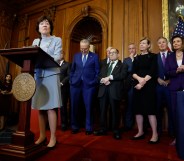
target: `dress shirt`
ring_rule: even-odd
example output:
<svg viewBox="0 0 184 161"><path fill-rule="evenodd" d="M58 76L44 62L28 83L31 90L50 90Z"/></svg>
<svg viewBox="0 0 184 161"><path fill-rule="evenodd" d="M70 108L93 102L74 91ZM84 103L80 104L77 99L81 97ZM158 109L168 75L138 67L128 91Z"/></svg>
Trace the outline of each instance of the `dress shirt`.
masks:
<svg viewBox="0 0 184 161"><path fill-rule="evenodd" d="M114 69L114 68L118 62L118 60L115 60L113 65L112 66L112 67L111 74L112 72ZM108 76L110 77L110 80L113 80L113 75ZM110 67L110 64L109 65Z"/></svg>

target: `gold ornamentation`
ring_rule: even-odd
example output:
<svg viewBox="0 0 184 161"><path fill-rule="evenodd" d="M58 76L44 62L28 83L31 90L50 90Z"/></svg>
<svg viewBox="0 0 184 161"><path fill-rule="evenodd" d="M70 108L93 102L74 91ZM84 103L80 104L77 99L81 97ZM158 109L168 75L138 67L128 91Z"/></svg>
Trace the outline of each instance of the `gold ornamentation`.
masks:
<svg viewBox="0 0 184 161"><path fill-rule="evenodd" d="M169 41L169 27L168 12L168 0L162 0L162 15L163 29L163 36L167 38Z"/></svg>
<svg viewBox="0 0 184 161"><path fill-rule="evenodd" d="M81 12L84 17L89 16L89 11L90 7L88 6L84 6L81 11Z"/></svg>
<svg viewBox="0 0 184 161"><path fill-rule="evenodd" d="M13 86L12 88L14 97L19 101L29 101L27 100L31 99L35 92L36 86L36 84L34 78L28 73L22 73L20 74L14 79Z"/></svg>

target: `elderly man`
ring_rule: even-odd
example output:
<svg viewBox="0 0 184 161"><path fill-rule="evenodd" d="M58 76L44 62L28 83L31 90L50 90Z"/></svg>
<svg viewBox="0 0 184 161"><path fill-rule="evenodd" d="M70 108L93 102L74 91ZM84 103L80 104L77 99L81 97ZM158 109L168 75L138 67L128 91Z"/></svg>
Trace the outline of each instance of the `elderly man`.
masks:
<svg viewBox="0 0 184 161"><path fill-rule="evenodd" d="M79 132L79 128L80 128L77 118L79 110L79 104L81 101L81 96L83 99L84 104L86 111L86 126L85 124L86 131L86 135L88 135L92 134L92 104L94 96L96 92L96 90L98 83L98 77L100 68L98 55L89 51L90 43L87 39L84 39L80 41L80 48L81 52L75 54L73 60L70 76L70 83L71 103L71 120L72 134L75 134Z"/></svg>
<svg viewBox="0 0 184 161"><path fill-rule="evenodd" d="M128 66L125 63L124 66L120 60L118 60L119 56L119 52L116 48L111 48L110 53L110 58L111 62L105 66L101 68L99 77L100 79L100 85L98 95L99 100L100 104L100 129L96 131L94 131L94 135L100 136L101 135L106 135L107 131L106 120L106 114L108 105L112 106L111 107L112 117L112 127L115 139L121 139L121 136L119 128L119 124L120 120L119 118L120 102L122 98L123 94L123 80L126 76Z"/></svg>

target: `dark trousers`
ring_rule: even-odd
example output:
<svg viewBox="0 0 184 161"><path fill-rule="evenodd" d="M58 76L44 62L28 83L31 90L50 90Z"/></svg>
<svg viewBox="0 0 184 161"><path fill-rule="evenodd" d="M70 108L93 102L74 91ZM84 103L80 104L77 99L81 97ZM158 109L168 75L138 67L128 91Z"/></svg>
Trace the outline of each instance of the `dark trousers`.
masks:
<svg viewBox="0 0 184 161"><path fill-rule="evenodd" d="M114 132L119 131L119 122L120 122L119 118L120 104L120 100L116 100L112 98L111 99L110 92L108 85L105 90L105 92L103 96L99 98L100 108L100 128L103 130L107 130L107 124L106 126L107 120L107 112L109 105L110 105L112 112L111 110L112 114L111 112L112 120L112 128Z"/></svg>
<svg viewBox="0 0 184 161"><path fill-rule="evenodd" d="M132 87L128 90L127 95L126 102L125 117L125 121L124 126L131 129L132 128L134 124L134 120L133 107L133 87Z"/></svg>
<svg viewBox="0 0 184 161"><path fill-rule="evenodd" d="M70 99L69 98L70 94L70 90L69 86L64 86L60 88L62 89L61 90L62 104L63 104L60 110L61 122L61 126L66 127L68 126L68 119L69 121L68 115L69 117L68 113L68 109L67 106L68 108L68 103ZM70 108L69 106L69 110L70 112ZM70 104L69 105L70 107Z"/></svg>
<svg viewBox="0 0 184 161"><path fill-rule="evenodd" d="M181 159L184 159L184 130L183 126L184 122L184 91L179 91L181 92L177 92L177 100L176 115L176 149L178 154Z"/></svg>
<svg viewBox="0 0 184 161"><path fill-rule="evenodd" d="M156 114L157 118L157 129L160 134L162 132L162 128L163 112L163 108L165 107L167 108L168 120L168 130L169 134L173 135L174 134L173 119L172 115L171 98L170 92L168 88L168 87L157 85L157 116Z"/></svg>

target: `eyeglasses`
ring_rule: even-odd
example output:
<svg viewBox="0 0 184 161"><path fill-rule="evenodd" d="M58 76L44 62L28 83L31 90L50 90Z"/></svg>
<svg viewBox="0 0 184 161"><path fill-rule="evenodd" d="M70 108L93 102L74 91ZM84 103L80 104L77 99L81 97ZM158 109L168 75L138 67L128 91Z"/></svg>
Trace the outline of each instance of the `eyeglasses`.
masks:
<svg viewBox="0 0 184 161"><path fill-rule="evenodd" d="M111 55L117 54L117 52L109 52L109 54L113 54Z"/></svg>
<svg viewBox="0 0 184 161"><path fill-rule="evenodd" d="M80 50L83 52L90 50L87 48L81 48Z"/></svg>

